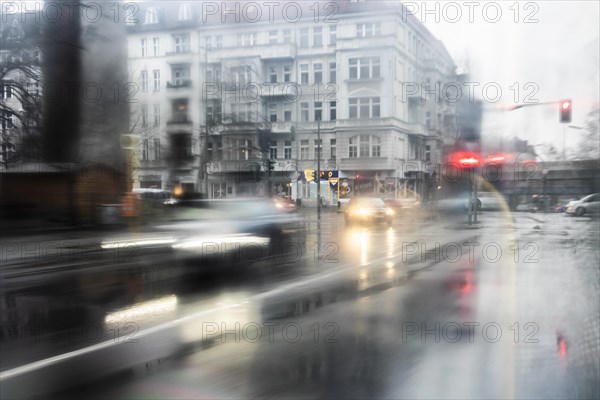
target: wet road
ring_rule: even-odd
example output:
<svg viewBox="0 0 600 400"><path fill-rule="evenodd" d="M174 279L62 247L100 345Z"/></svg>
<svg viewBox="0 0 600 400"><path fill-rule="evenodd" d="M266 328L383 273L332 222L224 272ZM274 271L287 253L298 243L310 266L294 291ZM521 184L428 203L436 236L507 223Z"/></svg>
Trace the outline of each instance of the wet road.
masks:
<svg viewBox="0 0 600 400"><path fill-rule="evenodd" d="M152 254L130 254L112 263L99 259L80 267L54 266L43 277L36 271L2 268L3 309L8 311L3 327L1 384L3 397L49 392L76 381L86 385L56 394L62 398L234 398L598 398L599 325L598 220L526 213L507 214L484 212L481 229L462 229L456 223L444 220L416 223L397 221L393 227L346 227L340 215L326 212L318 222L314 214L307 215L305 226L270 251L249 250L244 257L258 261L226 269L219 262L203 273L159 248ZM88 380L109 374L106 379Z"/></svg>

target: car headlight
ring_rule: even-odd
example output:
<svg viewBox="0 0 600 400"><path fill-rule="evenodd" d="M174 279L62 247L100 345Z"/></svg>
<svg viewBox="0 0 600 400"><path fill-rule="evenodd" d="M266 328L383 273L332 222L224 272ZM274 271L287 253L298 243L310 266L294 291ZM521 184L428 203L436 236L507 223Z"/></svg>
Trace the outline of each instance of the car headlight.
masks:
<svg viewBox="0 0 600 400"><path fill-rule="evenodd" d="M365 217L370 215L371 214L371 210L364 208L357 208L350 211L350 214L354 216L361 216Z"/></svg>
<svg viewBox="0 0 600 400"><path fill-rule="evenodd" d="M386 215L391 216L393 216L395 214L393 210L388 208L387 210L386 208Z"/></svg>

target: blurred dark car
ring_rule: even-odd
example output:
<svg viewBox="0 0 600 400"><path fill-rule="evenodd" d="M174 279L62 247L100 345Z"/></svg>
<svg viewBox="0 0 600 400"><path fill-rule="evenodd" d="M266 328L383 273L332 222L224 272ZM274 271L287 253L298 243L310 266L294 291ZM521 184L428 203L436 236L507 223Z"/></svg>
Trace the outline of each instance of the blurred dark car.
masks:
<svg viewBox="0 0 600 400"><path fill-rule="evenodd" d="M344 215L346 223L386 223L387 225L391 225L395 214L393 210L385 204L385 203L381 198L369 197L358 197L352 199L345 210Z"/></svg>

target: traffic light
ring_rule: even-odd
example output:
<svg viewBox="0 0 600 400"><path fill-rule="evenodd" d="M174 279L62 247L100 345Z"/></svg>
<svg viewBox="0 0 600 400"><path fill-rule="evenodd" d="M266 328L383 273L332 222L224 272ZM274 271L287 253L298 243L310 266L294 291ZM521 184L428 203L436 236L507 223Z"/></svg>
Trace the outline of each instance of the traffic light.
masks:
<svg viewBox="0 0 600 400"><path fill-rule="evenodd" d="M268 171L270 172L274 171L275 167L275 163L277 163L273 160L267 160L268 166Z"/></svg>
<svg viewBox="0 0 600 400"><path fill-rule="evenodd" d="M315 170L308 169L304 171L305 178L307 182L311 182L315 181Z"/></svg>
<svg viewBox="0 0 600 400"><path fill-rule="evenodd" d="M563 123L570 123L572 120L572 100L570 99L564 99L559 102L559 110L560 122Z"/></svg>

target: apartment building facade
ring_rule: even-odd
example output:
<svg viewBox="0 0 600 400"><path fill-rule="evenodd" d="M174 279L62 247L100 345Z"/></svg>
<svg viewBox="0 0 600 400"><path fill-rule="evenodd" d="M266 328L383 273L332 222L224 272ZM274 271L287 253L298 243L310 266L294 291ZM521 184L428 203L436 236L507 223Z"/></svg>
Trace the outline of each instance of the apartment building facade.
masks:
<svg viewBox="0 0 600 400"><path fill-rule="evenodd" d="M230 9L207 15L207 9L196 3L148 4L138 25L131 26L128 39L130 74L139 87L140 101L135 107L140 125L141 155L140 186L168 189L179 185L183 190L205 192L209 198L283 193L305 199L315 199L316 185L307 181L303 171L313 169L337 172L339 181L349 193L392 192L406 181L407 171L433 171L442 160L442 148L453 140L457 132L455 108L451 98L441 95L443 85L456 82L455 65L441 42L432 36L420 22L406 13L399 3L340 0L328 19L326 9L332 2L310 3L296 2L298 19L270 17L263 9L261 18L252 19L252 13L236 2L227 3ZM315 15L314 3L323 6L321 15ZM335 201L336 190L321 190L332 194L328 201Z"/></svg>
<svg viewBox="0 0 600 400"><path fill-rule="evenodd" d="M42 117L41 97L42 93L42 76L40 66L42 58L42 51L39 45L40 31L39 24L35 24L35 15L15 14L0 14L3 23L0 30L0 169L4 169L16 163L30 161L39 161L41 156L40 141L40 128Z"/></svg>

